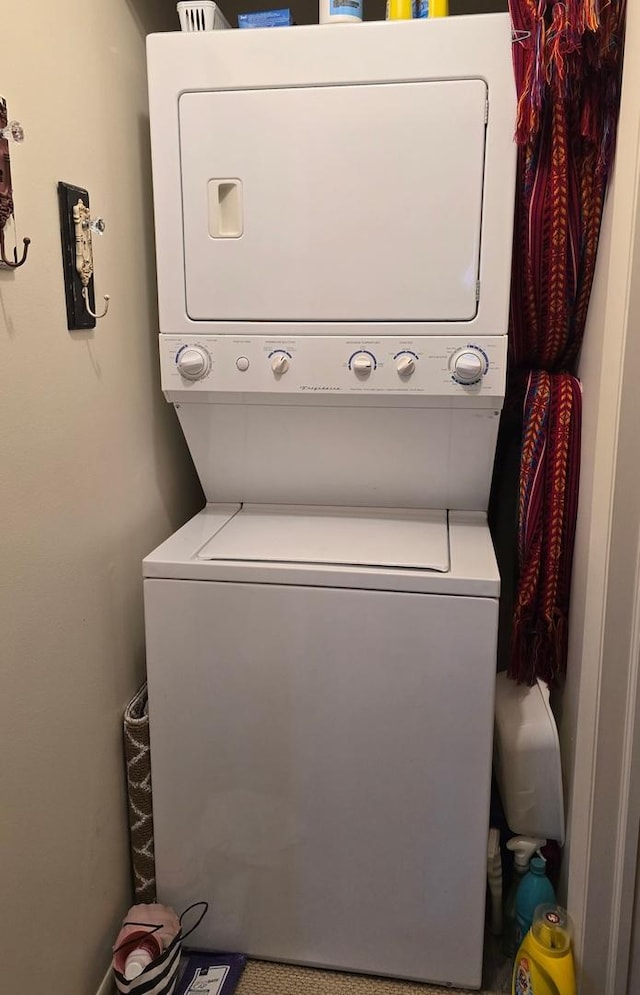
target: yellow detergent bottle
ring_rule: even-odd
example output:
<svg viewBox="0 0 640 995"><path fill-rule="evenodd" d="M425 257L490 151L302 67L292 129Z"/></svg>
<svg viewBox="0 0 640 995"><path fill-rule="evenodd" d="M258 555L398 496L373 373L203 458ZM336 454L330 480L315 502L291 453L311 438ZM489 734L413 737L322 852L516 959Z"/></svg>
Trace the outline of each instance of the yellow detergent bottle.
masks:
<svg viewBox="0 0 640 995"><path fill-rule="evenodd" d="M557 905L541 905L536 908L532 926L520 945L515 959L512 983L512 995L573 995L577 993L569 923L566 911Z"/></svg>

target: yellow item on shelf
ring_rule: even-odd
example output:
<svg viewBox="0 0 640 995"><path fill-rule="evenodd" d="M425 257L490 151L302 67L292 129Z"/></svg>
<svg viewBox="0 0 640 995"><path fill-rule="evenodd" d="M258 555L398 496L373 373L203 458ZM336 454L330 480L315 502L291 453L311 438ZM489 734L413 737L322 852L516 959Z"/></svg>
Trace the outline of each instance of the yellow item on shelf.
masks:
<svg viewBox="0 0 640 995"><path fill-rule="evenodd" d="M448 0L430 0L429 5L429 17L431 18L448 16L449 12L448 6Z"/></svg>
<svg viewBox="0 0 640 995"><path fill-rule="evenodd" d="M388 20L412 19L413 15L413 4L412 0L388 0Z"/></svg>
<svg viewBox="0 0 640 995"><path fill-rule="evenodd" d="M512 995L576 995L577 991L569 925L566 910L554 905L542 905L537 908L531 928L520 945L515 959L512 983Z"/></svg>

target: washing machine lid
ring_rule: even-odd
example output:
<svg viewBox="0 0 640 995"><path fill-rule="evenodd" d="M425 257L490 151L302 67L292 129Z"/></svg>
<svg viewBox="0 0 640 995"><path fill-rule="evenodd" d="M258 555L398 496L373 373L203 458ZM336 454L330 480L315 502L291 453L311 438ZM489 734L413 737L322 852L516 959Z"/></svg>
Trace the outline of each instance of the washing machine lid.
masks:
<svg viewBox="0 0 640 995"><path fill-rule="evenodd" d="M228 559L206 559L202 556L223 547L212 542L235 517L247 523L253 520L253 507L218 503L208 505L146 557L143 564L145 581L169 579L203 582L229 582L333 587L450 596L499 597L500 579L485 512L428 512L402 511L402 520L411 524L411 542L403 546L405 556L409 545L409 556L422 564L417 569L406 562L396 566L356 565L348 563L263 561ZM294 509L313 518L316 510L325 518L361 516L355 508L304 508ZM425 521L433 524L432 534L446 542L449 567L443 554L439 560L433 554L438 548L438 541L420 541ZM387 515L393 520L398 511L366 510L366 523L375 541L381 532L370 519L384 520ZM290 509L264 505L260 510L265 515L273 516L272 525L279 529L282 523L277 513L289 514ZM425 567L425 563L444 562L444 570ZM432 555L416 556L418 548ZM233 555L240 553L240 546L233 545ZM379 560L381 556L368 556L371 561ZM280 531L289 535L288 528Z"/></svg>
<svg viewBox="0 0 640 995"><path fill-rule="evenodd" d="M409 569L445 573L450 570L450 560L447 512L442 510L415 510L245 505L199 550L198 559L208 561L237 561L261 563L289 563L313 565L343 565Z"/></svg>

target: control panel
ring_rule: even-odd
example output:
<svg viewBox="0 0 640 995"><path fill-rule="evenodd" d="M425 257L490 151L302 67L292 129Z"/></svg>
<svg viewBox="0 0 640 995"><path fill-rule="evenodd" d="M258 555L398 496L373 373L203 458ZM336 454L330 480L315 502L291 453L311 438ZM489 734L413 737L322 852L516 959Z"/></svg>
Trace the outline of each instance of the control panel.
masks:
<svg viewBox="0 0 640 995"><path fill-rule="evenodd" d="M206 392L315 395L344 394L450 396L480 395L499 399L504 395L507 341L505 335L463 340L459 337L422 337L411 340L403 338L345 339L331 336L276 339L259 336L236 338L229 336L184 336L160 335L162 385L165 392Z"/></svg>

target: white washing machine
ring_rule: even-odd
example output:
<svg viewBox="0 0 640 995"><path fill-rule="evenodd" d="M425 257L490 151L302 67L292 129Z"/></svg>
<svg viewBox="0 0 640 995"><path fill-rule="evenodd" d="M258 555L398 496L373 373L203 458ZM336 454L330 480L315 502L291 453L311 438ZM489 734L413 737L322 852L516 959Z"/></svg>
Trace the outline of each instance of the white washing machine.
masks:
<svg viewBox="0 0 640 995"><path fill-rule="evenodd" d="M161 333L162 390L176 410L205 491L207 507L144 561L156 869L159 899L179 908L207 898L211 911L194 936L194 946L243 951L252 956L479 988L481 976L499 578L485 518L499 415L504 394L515 153L509 18L494 15L410 23L151 36L148 48Z"/></svg>
<svg viewBox="0 0 640 995"><path fill-rule="evenodd" d="M144 578L151 718L155 843L159 895L176 908L205 896L211 912L198 931L197 944L285 961L478 986L482 960L493 699L499 580L485 522L482 514L378 510L211 505L146 559Z"/></svg>

